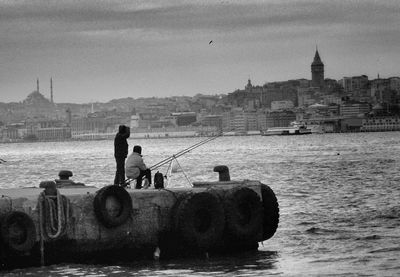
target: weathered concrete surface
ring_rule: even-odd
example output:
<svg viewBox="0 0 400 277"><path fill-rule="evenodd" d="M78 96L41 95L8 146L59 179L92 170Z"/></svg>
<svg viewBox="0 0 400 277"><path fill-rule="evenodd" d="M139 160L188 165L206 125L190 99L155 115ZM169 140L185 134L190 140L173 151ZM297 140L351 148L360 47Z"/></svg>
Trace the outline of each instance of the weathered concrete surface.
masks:
<svg viewBox="0 0 400 277"><path fill-rule="evenodd" d="M69 199L70 216L65 234L56 240L45 238L45 254L50 260L53 255L58 255L61 251L70 255L110 250L127 249L135 249L139 251L144 249L153 250L158 246L161 233L173 231L172 209L179 198L189 193L196 193L204 191L212 191L218 195L222 195L231 188L240 185L253 189L261 197L260 182L246 180L238 182L231 181L221 182L209 182L195 183L193 188L183 189L145 189L139 190L127 189L131 198L133 211L130 217L120 226L109 228L104 226L97 220L93 206L93 201L99 188L93 187L63 188L59 189L60 194L65 196ZM40 228L38 206L38 198L43 189L35 188L22 188L20 189L0 189L0 216L12 211L22 211L28 214L33 220L36 226L37 246L31 251L31 255L39 256Z"/></svg>

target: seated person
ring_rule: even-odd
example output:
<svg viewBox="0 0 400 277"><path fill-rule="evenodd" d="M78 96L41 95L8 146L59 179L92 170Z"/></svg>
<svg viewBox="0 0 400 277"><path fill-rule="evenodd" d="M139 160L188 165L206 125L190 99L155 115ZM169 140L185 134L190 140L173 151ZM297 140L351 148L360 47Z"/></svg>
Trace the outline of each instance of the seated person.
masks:
<svg viewBox="0 0 400 277"><path fill-rule="evenodd" d="M137 189L141 189L142 187L142 177L146 177L150 185L151 183L151 172L149 168L147 168L144 162L141 154L142 150L141 146L137 145L135 145L133 149L133 153L129 156L125 164L125 170L126 176L130 179L136 179L136 184L135 188Z"/></svg>

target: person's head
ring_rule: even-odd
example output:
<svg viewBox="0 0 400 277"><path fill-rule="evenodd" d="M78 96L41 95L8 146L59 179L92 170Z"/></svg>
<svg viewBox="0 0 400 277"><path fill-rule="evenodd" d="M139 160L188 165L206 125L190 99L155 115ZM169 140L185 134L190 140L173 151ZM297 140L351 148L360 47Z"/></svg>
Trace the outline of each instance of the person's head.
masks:
<svg viewBox="0 0 400 277"><path fill-rule="evenodd" d="M137 145L136 144L133 148L133 152L138 153L140 156L142 152L142 150L141 146Z"/></svg>
<svg viewBox="0 0 400 277"><path fill-rule="evenodd" d="M119 125L119 131L118 132L122 134L126 132L127 131L127 127L124 125Z"/></svg>

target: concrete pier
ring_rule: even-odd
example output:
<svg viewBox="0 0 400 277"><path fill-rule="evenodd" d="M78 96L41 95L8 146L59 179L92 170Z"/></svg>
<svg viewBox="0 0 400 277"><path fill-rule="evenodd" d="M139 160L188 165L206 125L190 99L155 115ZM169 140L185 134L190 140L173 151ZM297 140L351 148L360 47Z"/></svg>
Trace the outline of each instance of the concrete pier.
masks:
<svg viewBox="0 0 400 277"><path fill-rule="evenodd" d="M81 186L72 188L66 187L58 188L55 193L45 194L42 188L0 189L0 216L1 228L0 258L3 268L27 266L73 261L86 262L93 260L106 261L123 257L127 259L152 258L154 251L160 250L160 258L187 253L213 253L235 248L239 251L245 249L255 248L258 242L270 237L275 233L279 219L279 207L275 196L269 187L257 181L244 181L231 181L195 183L193 188L181 189L146 189L138 190L112 186L101 188ZM265 234L267 224L270 228L269 233ZM34 227L30 228L29 222L33 222Z"/></svg>

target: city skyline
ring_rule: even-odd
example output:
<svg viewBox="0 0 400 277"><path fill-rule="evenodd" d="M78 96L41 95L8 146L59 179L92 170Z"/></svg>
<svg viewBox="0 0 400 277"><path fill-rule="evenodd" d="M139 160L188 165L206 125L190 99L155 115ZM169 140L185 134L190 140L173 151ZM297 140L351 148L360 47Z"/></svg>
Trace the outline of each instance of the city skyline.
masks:
<svg viewBox="0 0 400 277"><path fill-rule="evenodd" d="M399 20L400 4L396 1L276 1L225 1L111 1L4 1L0 0L0 102L19 102L35 89L36 77L41 81L40 92L50 99L50 78L53 78L54 102L85 103L95 101L105 102L118 98L161 97L203 94L226 94L244 86L249 77L254 84L300 78L311 79L310 65L313 59L316 45L325 65L325 78L341 79L346 76L367 75L371 78L398 76L400 60L396 47L400 41Z"/></svg>

